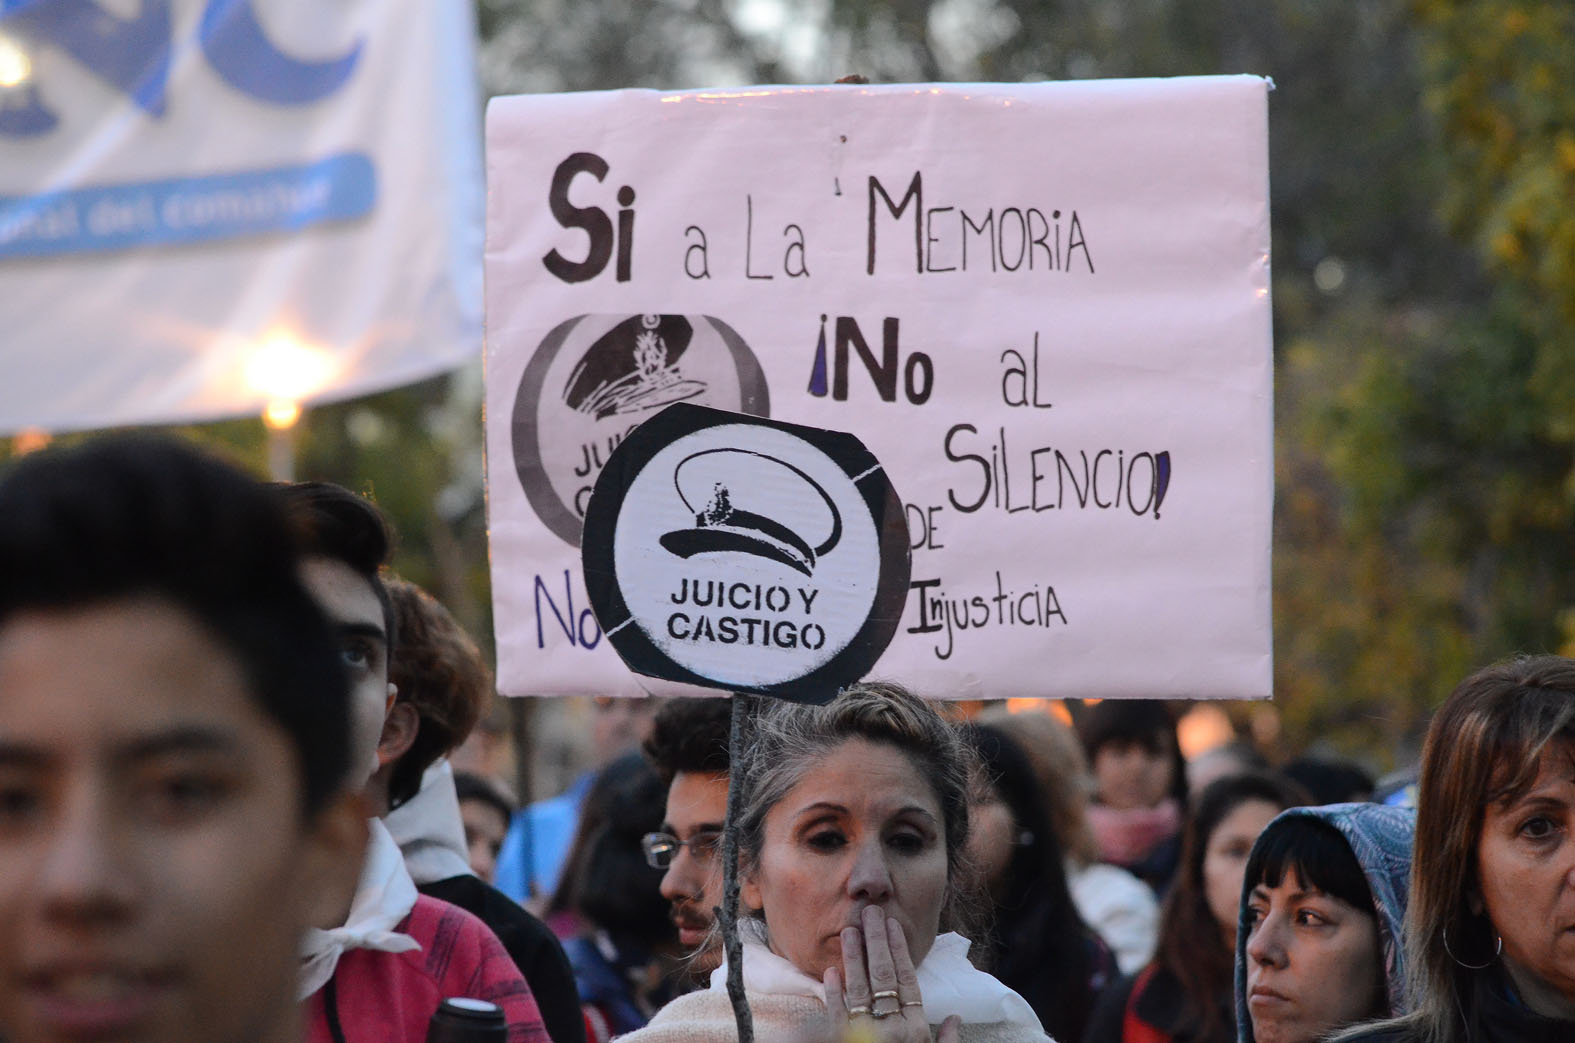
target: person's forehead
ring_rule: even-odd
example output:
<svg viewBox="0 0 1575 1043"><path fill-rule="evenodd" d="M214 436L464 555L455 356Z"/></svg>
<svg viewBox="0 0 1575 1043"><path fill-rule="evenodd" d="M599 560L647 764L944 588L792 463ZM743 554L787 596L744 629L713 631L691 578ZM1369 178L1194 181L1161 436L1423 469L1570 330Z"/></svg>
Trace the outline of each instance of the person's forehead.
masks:
<svg viewBox="0 0 1575 1043"><path fill-rule="evenodd" d="M1248 798L1236 804L1221 817L1209 835L1210 842L1226 843L1243 837L1256 838L1284 809L1275 803L1260 798Z"/></svg>
<svg viewBox="0 0 1575 1043"><path fill-rule="evenodd" d="M49 757L157 748L160 736L206 734L244 746L289 751L285 735L256 704L237 660L189 614L163 599L141 596L67 610L18 612L0 625L0 735L9 751L27 749Z"/></svg>
<svg viewBox="0 0 1575 1043"><path fill-rule="evenodd" d="M1159 732L1140 734L1132 734L1124 733L1110 737L1099 746L1095 754L1107 752L1119 755L1141 755L1153 757L1161 757L1168 754L1164 746L1164 734Z"/></svg>
<svg viewBox="0 0 1575 1043"><path fill-rule="evenodd" d="M1542 750L1529 771L1524 772L1524 781L1521 786L1488 803L1487 810L1489 815L1511 815L1517 807L1531 801L1554 799L1568 799L1575 795L1575 744L1568 741L1557 741Z"/></svg>
<svg viewBox="0 0 1575 1043"><path fill-rule="evenodd" d="M728 781L728 776L691 772L677 772L669 788L666 809L666 821L679 829L698 824L721 824L725 818Z"/></svg>
<svg viewBox="0 0 1575 1043"><path fill-rule="evenodd" d="M938 821L942 818L939 797L907 754L890 744L851 738L825 752L805 767L803 777L768 814L774 817L795 816L809 806L829 802L844 806L856 814L882 816L907 807L922 810Z"/></svg>
<svg viewBox="0 0 1575 1043"><path fill-rule="evenodd" d="M498 833L507 831L508 820L500 808L485 800L473 797L459 800L461 815L470 826L493 826Z"/></svg>
<svg viewBox="0 0 1575 1043"><path fill-rule="evenodd" d="M303 560L300 567L301 579L324 612L335 625L375 626L380 633L384 628L384 618L381 604L370 580L339 559L322 556L312 556Z"/></svg>

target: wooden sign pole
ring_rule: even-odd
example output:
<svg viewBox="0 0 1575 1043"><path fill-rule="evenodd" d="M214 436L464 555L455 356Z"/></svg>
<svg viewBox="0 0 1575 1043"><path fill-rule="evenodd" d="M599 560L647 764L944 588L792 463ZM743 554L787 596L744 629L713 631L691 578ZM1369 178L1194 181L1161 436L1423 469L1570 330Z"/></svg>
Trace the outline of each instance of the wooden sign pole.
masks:
<svg viewBox="0 0 1575 1043"><path fill-rule="evenodd" d="M750 766L748 753L751 742L755 697L735 693L731 698L728 796L722 846L724 877L723 906L717 912L722 927L727 970L726 985L735 1015L739 1043L754 1043L751 1012L745 996L742 969L743 957L738 925L740 886L738 870L738 822L741 811L743 779Z"/></svg>

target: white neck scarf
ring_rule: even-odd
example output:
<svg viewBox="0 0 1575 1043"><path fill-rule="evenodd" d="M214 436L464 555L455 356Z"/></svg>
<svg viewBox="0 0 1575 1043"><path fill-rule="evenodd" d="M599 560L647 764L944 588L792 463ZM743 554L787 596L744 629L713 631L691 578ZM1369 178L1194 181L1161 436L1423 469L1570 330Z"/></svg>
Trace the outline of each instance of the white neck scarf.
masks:
<svg viewBox="0 0 1575 1043"><path fill-rule="evenodd" d="M416 887L404 865L398 846L379 819L369 821L368 845L362 872L346 923L331 930L309 928L302 941L302 961L298 974L298 999L304 1000L318 990L332 977L340 955L347 950L360 948L395 953L419 950L421 946L411 937L392 930L408 916L418 897Z"/></svg>
<svg viewBox="0 0 1575 1043"><path fill-rule="evenodd" d="M956 1013L965 1024L1013 1023L1043 1033L1038 1017L1024 999L990 975L975 968L966 958L971 943L959 934L949 932L939 935L916 972L926 1020L933 1025ZM758 925L751 921L740 922L744 954L743 975L745 991L771 995L790 995L808 997L825 1004L824 985L766 947ZM726 961L712 974L710 989L726 992Z"/></svg>
<svg viewBox="0 0 1575 1043"><path fill-rule="evenodd" d="M452 770L447 759L440 759L425 771L418 794L384 817L384 823L399 846L407 868L416 884L422 885L459 876L473 875L469 863L464 831Z"/></svg>

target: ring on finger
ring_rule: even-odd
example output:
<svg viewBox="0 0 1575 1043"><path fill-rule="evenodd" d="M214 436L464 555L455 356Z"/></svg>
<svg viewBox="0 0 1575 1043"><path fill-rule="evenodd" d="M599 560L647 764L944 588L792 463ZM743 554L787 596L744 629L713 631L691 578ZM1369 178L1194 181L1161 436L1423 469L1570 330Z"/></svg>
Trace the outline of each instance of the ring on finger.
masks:
<svg viewBox="0 0 1575 1043"><path fill-rule="evenodd" d="M883 999L894 999L898 998L899 994L897 990L879 990L872 993L872 1000L877 1001Z"/></svg>
<svg viewBox="0 0 1575 1043"><path fill-rule="evenodd" d="M923 1007L923 1000L910 1000L908 1001L903 1001L900 1005L901 1008L917 1007Z"/></svg>
<svg viewBox="0 0 1575 1043"><path fill-rule="evenodd" d="M865 1005L858 1005L847 1009L847 1013L849 1017L866 1016L871 1015L871 1008Z"/></svg>
<svg viewBox="0 0 1575 1043"><path fill-rule="evenodd" d="M872 1016L878 1019L901 1013L902 1007L895 996L882 996L881 1000L887 1001L890 1006L883 1006L879 999L872 1004Z"/></svg>

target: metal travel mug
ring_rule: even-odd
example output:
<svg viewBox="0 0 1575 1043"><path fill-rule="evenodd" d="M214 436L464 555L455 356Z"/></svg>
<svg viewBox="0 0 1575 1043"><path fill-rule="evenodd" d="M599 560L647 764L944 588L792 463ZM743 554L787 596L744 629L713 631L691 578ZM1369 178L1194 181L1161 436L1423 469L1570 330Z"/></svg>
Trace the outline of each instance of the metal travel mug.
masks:
<svg viewBox="0 0 1575 1043"><path fill-rule="evenodd" d="M444 1000L429 1022L426 1043L505 1043L507 1036L507 1024L502 1008L490 1002L466 997L452 997Z"/></svg>

